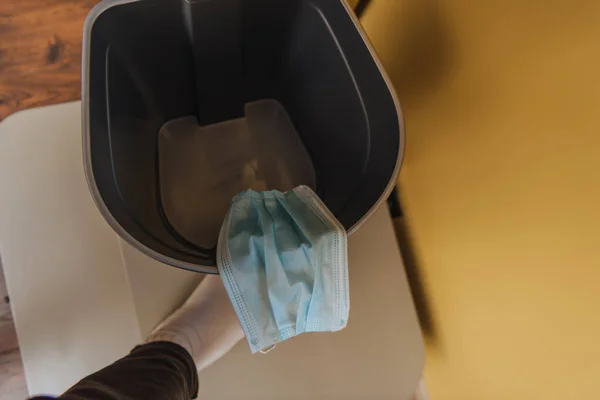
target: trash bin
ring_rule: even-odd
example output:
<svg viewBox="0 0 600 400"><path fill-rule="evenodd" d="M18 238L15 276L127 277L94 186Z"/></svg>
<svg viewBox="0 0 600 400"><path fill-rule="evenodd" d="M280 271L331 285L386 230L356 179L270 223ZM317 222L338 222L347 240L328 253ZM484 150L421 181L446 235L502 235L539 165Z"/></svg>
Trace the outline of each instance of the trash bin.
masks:
<svg viewBox="0 0 600 400"><path fill-rule="evenodd" d="M341 0L116 0L103 1L90 12L84 28L82 101L84 164L91 193L104 218L123 239L146 254L169 265L200 272L216 273L215 247L219 229L232 197L244 189L288 191L301 183L312 187L351 235L385 202L395 184L403 156L404 136L402 116L392 88L347 3Z"/></svg>

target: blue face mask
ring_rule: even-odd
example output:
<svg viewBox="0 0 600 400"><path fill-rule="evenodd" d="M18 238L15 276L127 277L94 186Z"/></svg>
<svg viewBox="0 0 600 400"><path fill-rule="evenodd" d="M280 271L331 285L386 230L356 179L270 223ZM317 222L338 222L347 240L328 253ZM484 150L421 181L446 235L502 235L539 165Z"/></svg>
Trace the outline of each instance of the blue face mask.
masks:
<svg viewBox="0 0 600 400"><path fill-rule="evenodd" d="M275 344L304 332L337 331L346 327L349 313L349 290L347 260L347 235L345 229L310 188L302 186L286 193L272 191L260 193L250 190L242 193L234 198L221 230L217 250L217 264L228 293L248 340L252 353L272 348Z"/></svg>

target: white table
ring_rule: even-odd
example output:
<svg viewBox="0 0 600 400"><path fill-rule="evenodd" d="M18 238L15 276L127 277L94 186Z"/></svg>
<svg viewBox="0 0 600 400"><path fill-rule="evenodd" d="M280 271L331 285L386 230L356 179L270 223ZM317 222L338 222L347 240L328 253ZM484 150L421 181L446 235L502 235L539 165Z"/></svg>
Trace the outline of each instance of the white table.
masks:
<svg viewBox="0 0 600 400"><path fill-rule="evenodd" d="M202 276L160 264L136 251L120 240L103 219L93 203L84 178L81 156L80 103L74 102L20 112L6 119L0 126L0 255L3 263L30 394L59 394L80 379L124 355L187 296ZM424 354L419 327L389 215L384 207L349 240L351 312L348 327L339 333L306 334L282 343L268 355L251 355L246 343L242 342L227 355L200 375L200 399L318 399L379 398L408 399L415 390L422 373Z"/></svg>

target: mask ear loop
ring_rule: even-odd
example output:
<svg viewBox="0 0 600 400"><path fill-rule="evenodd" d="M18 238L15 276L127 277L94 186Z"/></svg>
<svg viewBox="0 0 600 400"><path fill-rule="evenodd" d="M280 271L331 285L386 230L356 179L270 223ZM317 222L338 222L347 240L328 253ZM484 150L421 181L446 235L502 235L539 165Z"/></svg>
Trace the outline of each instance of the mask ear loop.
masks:
<svg viewBox="0 0 600 400"><path fill-rule="evenodd" d="M260 351L261 354L267 354L273 350L274 348L275 350L276 344L275 344L273 345L261 350Z"/></svg>

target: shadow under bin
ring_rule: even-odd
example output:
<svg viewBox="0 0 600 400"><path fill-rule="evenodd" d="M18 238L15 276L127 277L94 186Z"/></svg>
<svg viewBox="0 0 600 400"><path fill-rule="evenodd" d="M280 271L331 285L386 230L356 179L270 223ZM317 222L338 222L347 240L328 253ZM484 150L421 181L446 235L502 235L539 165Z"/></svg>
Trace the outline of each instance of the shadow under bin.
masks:
<svg viewBox="0 0 600 400"><path fill-rule="evenodd" d="M391 86L348 5L343 0L180 0L120 0L100 3L89 15L85 24L82 78L84 163L89 186L98 208L115 231L132 246L163 263L197 272L216 273L215 246L222 221L233 196L246 189L288 191L299 185L311 186L351 235L385 202L396 182L404 151L404 130L401 112Z"/></svg>

